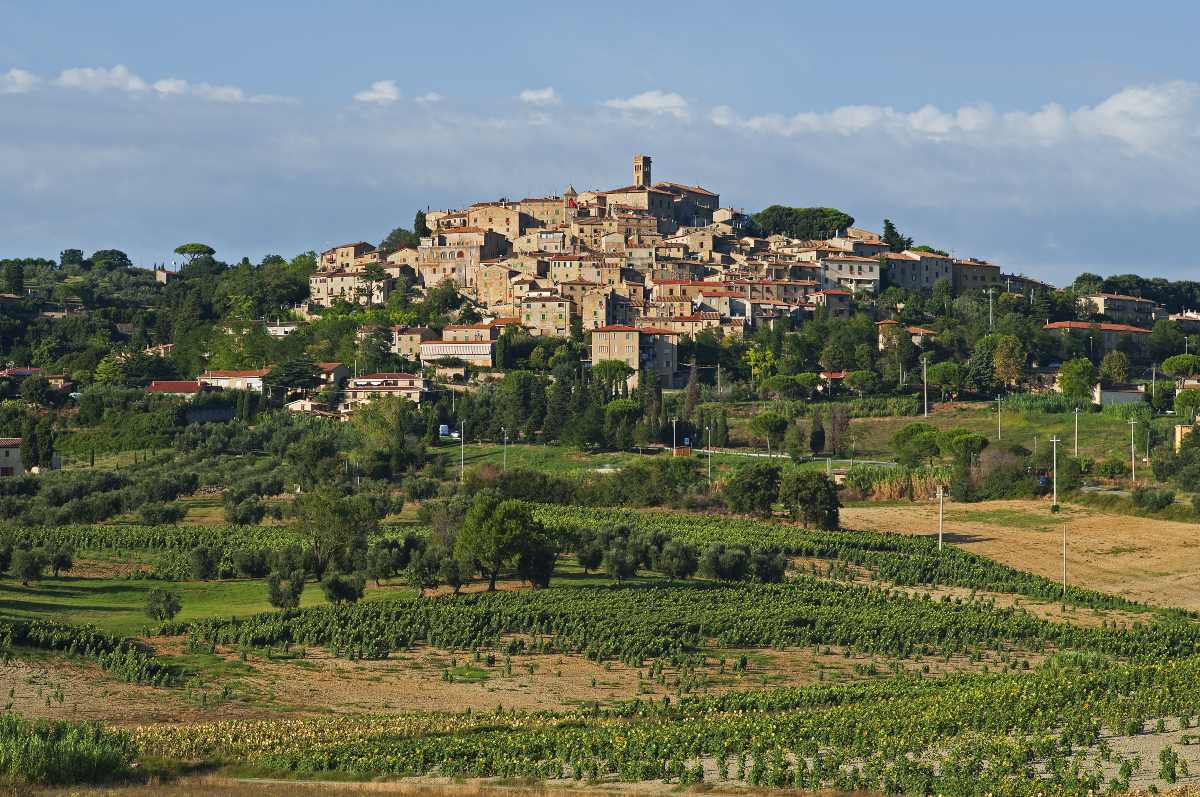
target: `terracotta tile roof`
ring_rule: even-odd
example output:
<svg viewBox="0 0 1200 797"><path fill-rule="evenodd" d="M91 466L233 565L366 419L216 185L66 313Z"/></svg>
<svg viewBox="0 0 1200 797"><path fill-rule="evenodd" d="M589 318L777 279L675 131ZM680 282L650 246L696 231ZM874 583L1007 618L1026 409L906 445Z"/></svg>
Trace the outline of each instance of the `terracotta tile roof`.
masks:
<svg viewBox="0 0 1200 797"><path fill-rule="evenodd" d="M19 447L23 438L0 438L0 448L4 448Z"/></svg>
<svg viewBox="0 0 1200 797"><path fill-rule="evenodd" d="M245 370L226 370L206 371L200 375L199 379L210 378L247 378L262 377L269 373L270 369L264 368L263 369Z"/></svg>
<svg viewBox="0 0 1200 797"><path fill-rule="evenodd" d="M201 391L202 387L201 383L195 380L165 381L154 380L146 389L147 393L196 393Z"/></svg>
<svg viewBox="0 0 1200 797"><path fill-rule="evenodd" d="M1048 323L1043 328L1047 330L1065 329L1078 330L1090 330L1093 326L1104 332L1117 332L1135 334L1150 334L1150 330L1126 324L1108 323L1093 324L1083 321L1060 321Z"/></svg>

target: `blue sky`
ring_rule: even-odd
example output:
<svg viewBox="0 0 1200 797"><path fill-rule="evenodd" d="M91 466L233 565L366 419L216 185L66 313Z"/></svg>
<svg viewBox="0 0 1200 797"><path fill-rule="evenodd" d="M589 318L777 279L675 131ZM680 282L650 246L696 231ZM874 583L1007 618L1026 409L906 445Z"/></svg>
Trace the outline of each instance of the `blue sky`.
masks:
<svg viewBox="0 0 1200 797"><path fill-rule="evenodd" d="M125 249L141 263L165 260L178 242L203 239L227 259L317 249L345 240L378 240L421 207L461 206L472 201L625 184L634 151L653 154L656 178L700 183L721 193L723 203L754 210L773 203L839 206L873 229L887 216L919 240L1063 283L1082 270L1200 278L1190 244L1200 203L1200 86L1191 34L1200 18L1194 5L1162 3L1136 14L1096 3L918 4L689 3L683 6L506 3L410 4L388 3L0 3L0 256L55 255L64 247Z"/></svg>

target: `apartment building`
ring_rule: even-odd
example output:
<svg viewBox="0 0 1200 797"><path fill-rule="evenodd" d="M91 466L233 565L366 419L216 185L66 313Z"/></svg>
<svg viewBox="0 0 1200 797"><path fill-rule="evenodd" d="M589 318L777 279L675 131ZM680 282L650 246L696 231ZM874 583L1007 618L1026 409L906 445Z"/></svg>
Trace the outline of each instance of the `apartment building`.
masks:
<svg viewBox="0 0 1200 797"><path fill-rule="evenodd" d="M350 270L360 263L365 263L373 254L377 263L378 257L374 255L376 247L369 243L360 241L336 246L322 252L319 257L318 264L318 271L346 271Z"/></svg>
<svg viewBox="0 0 1200 797"><path fill-rule="evenodd" d="M928 292L940 278L953 285L953 259L947 256L921 251L907 250L900 253L886 252L875 256L885 263L887 284L910 290Z"/></svg>
<svg viewBox="0 0 1200 797"><path fill-rule="evenodd" d="M361 273L345 271L315 272L309 277L310 291L309 304L329 308L339 301L370 306L383 305L392 292L395 282L390 278L374 281L364 280Z"/></svg>
<svg viewBox="0 0 1200 797"><path fill-rule="evenodd" d="M998 288L1002 284L999 266L988 262L968 258L952 260L952 285L953 291L956 295L972 290L985 290L990 287Z"/></svg>
<svg viewBox="0 0 1200 797"><path fill-rule="evenodd" d="M843 289L853 293L878 293L880 285L880 265L878 260L874 258L849 255L836 255L823 257L819 262L822 267L822 281L826 286L836 289Z"/></svg>
<svg viewBox="0 0 1200 797"><path fill-rule="evenodd" d="M1128 338L1135 346L1142 347L1147 346L1151 330L1126 324L1112 323L1091 323L1083 321L1058 321L1045 324L1044 329L1063 336L1072 335L1094 349L1100 348L1093 353L1105 352L1115 349L1122 338Z"/></svg>
<svg viewBox="0 0 1200 797"><path fill-rule="evenodd" d="M349 379L346 384L342 394L342 400L338 408L342 413L349 413L381 396L398 396L418 404L428 395L430 387L428 380L419 375L397 372L387 372L370 374Z"/></svg>
<svg viewBox="0 0 1200 797"><path fill-rule="evenodd" d="M541 336L568 337L570 333L570 328L574 305L570 299L559 296L531 296L522 301L520 307L520 318L522 325L528 329L532 335Z"/></svg>
<svg viewBox="0 0 1200 797"><path fill-rule="evenodd" d="M524 215L514 203L502 201L491 203L476 203L467 209L467 227L495 232L510 241L514 240L522 235L528 225L529 217Z"/></svg>
<svg viewBox="0 0 1200 797"><path fill-rule="evenodd" d="M1162 306L1150 300L1134 296L1108 293L1097 293L1080 297L1080 303L1088 312L1103 316L1112 322L1147 327L1152 326L1156 320L1167 317L1167 312Z"/></svg>
<svg viewBox="0 0 1200 797"><path fill-rule="evenodd" d="M544 228L555 228L565 226L569 221L573 208L564 197L557 196L523 198L516 203L517 210L524 214L537 225Z"/></svg>
<svg viewBox="0 0 1200 797"><path fill-rule="evenodd" d="M417 271L425 287L433 287L449 281L460 288L474 289L476 275L482 261L495 259L506 252L505 236L490 230L473 227L441 230L421 239L418 249L419 262Z"/></svg>
<svg viewBox="0 0 1200 797"><path fill-rule="evenodd" d="M396 325L391 327L387 331L390 351L399 356L416 362L420 356L420 345L425 341L438 339L437 333L429 327Z"/></svg>
<svg viewBox="0 0 1200 797"><path fill-rule="evenodd" d="M638 327L618 325L595 328L591 334L591 360L593 365L606 360L615 360L625 363L633 372L629 379L629 388L636 387L643 372L655 374L664 386L673 386L675 373L678 367L678 332L656 327Z"/></svg>

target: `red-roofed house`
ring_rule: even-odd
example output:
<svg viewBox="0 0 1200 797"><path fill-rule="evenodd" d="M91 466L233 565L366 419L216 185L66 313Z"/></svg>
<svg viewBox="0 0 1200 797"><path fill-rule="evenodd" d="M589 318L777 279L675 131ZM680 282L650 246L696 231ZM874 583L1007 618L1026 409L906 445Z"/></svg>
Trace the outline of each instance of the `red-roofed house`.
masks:
<svg viewBox="0 0 1200 797"><path fill-rule="evenodd" d="M146 393L158 395L167 395L190 399L199 394L205 388L199 380L154 380L146 389Z"/></svg>
<svg viewBox="0 0 1200 797"><path fill-rule="evenodd" d="M1083 321L1058 321L1049 323L1044 326L1045 330L1055 332L1063 336L1072 335L1078 337L1081 341L1090 340L1089 346L1100 346L1103 351L1114 350L1121 338L1129 338L1138 349L1148 344L1150 330L1126 324L1108 323L1091 323Z"/></svg>
<svg viewBox="0 0 1200 797"><path fill-rule="evenodd" d="M226 370L206 371L199 376L198 380L202 385L219 389L232 389L249 390L259 392L263 392L263 379L270 369L263 368L252 370Z"/></svg>
<svg viewBox="0 0 1200 797"><path fill-rule="evenodd" d="M348 381L343 392L343 399L338 409L345 414L351 412L357 407L367 403L380 396L400 396L418 404L429 391L429 381L419 375L395 372L397 373L375 373L353 378Z"/></svg>

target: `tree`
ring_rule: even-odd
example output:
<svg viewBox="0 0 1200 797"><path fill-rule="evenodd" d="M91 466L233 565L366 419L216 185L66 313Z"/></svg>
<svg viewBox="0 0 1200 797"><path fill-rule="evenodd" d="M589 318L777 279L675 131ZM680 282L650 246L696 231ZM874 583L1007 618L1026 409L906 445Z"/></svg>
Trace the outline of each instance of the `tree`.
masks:
<svg viewBox="0 0 1200 797"><path fill-rule="evenodd" d="M812 422L809 434L809 447L814 456L818 455L825 450L825 433L822 418L822 413L814 409L812 416Z"/></svg>
<svg viewBox="0 0 1200 797"><path fill-rule="evenodd" d="M762 236L780 234L793 238L808 240L831 238L854 224L853 217L837 209L812 207L802 208L772 205L752 215L753 228Z"/></svg>
<svg viewBox="0 0 1200 797"><path fill-rule="evenodd" d="M891 441L891 446L901 464L908 466L916 466L939 455L938 433L936 428L929 424L921 422L914 422L906 425L894 434Z"/></svg>
<svg viewBox="0 0 1200 797"><path fill-rule="evenodd" d="M297 498L294 505L301 531L309 541L313 572L320 579L331 566L344 571L352 569L356 556L367 551L367 538L377 529L379 519L386 508L371 502L368 496L339 497L330 486L321 486Z"/></svg>
<svg viewBox="0 0 1200 797"><path fill-rule="evenodd" d="M1192 354L1181 354L1169 357L1163 361L1162 368L1163 372L1171 376L1178 377L1186 377L1200 372L1200 356Z"/></svg>
<svg viewBox="0 0 1200 797"><path fill-rule="evenodd" d="M1058 385L1063 395L1081 405L1091 403L1093 386L1096 382L1095 368L1092 362L1085 357L1077 357L1066 362L1061 366L1058 377Z"/></svg>
<svg viewBox="0 0 1200 797"><path fill-rule="evenodd" d="M10 261L5 265L3 277L4 281L4 288L7 293L13 294L19 296L24 296L25 290L25 279L24 264L19 261Z"/></svg>
<svg viewBox="0 0 1200 797"><path fill-rule="evenodd" d="M46 564L42 551L33 549L18 548L13 553L11 567L13 576L18 579L23 586L28 586L29 582L40 579Z"/></svg>
<svg viewBox="0 0 1200 797"><path fill-rule="evenodd" d="M787 559L781 551L773 548L769 549L756 549L751 553L750 570L758 581L762 583L782 583L785 577L788 563Z"/></svg>
<svg viewBox="0 0 1200 797"><path fill-rule="evenodd" d="M592 379L603 387L607 396L616 396L626 384L628 379L634 372L624 361L608 359L599 361L593 365L591 372Z"/></svg>
<svg viewBox="0 0 1200 797"><path fill-rule="evenodd" d="M456 553L466 559L473 561L479 570L488 577L489 591L494 591L497 579L501 569L515 560L531 541L544 539L544 529L533 517L528 505L516 500L500 500L495 491L482 491L474 497L455 542Z"/></svg>
<svg viewBox="0 0 1200 797"><path fill-rule="evenodd" d="M309 389L317 387L321 382L320 372L314 362L309 357L297 357L285 361L275 366L264 376L263 380L268 386L288 389Z"/></svg>
<svg viewBox="0 0 1200 797"><path fill-rule="evenodd" d="M822 530L836 530L839 526L839 510L841 506L836 484L825 474L810 470L793 470L784 475L779 491L780 500L791 516L802 521L806 527L813 525Z"/></svg>
<svg viewBox="0 0 1200 797"><path fill-rule="evenodd" d="M779 466L769 463L752 463L738 468L723 488L723 496L728 507L735 512L765 516L770 515L772 505L777 500L781 473Z"/></svg>
<svg viewBox="0 0 1200 797"><path fill-rule="evenodd" d="M49 380L41 376L30 376L21 383L20 392L21 398L28 403L47 408L55 406L58 402L58 392L50 385Z"/></svg>
<svg viewBox="0 0 1200 797"><path fill-rule="evenodd" d="M188 264L193 263L197 258L204 257L212 257L215 253L215 249L206 244L200 243L186 243L179 246L175 249L175 253L188 258Z"/></svg>
<svg viewBox="0 0 1200 797"><path fill-rule="evenodd" d="M321 586L327 600L332 604L355 603L362 598L365 586L365 579L363 575L356 573L352 574L330 573L321 582Z"/></svg>
<svg viewBox="0 0 1200 797"><path fill-rule="evenodd" d="M844 381L845 386L856 392L861 396L873 392L877 389L879 382L879 377L874 371L868 370L855 370L846 374Z"/></svg>
<svg viewBox="0 0 1200 797"><path fill-rule="evenodd" d="M192 578L196 580L206 581L216 576L219 560L217 550L202 544L191 549L189 553L189 572Z"/></svg>
<svg viewBox="0 0 1200 797"><path fill-rule="evenodd" d="M844 406L839 404L832 407L830 411L829 444L830 450L839 455L844 454L850 447L850 419L848 411Z"/></svg>
<svg viewBox="0 0 1200 797"><path fill-rule="evenodd" d="M423 595L426 589L434 590L441 584L441 575L442 559L449 555L445 550L434 546L429 546L422 550L414 551L407 566L405 573L409 585L417 589L419 595Z"/></svg>
<svg viewBox="0 0 1200 797"><path fill-rule="evenodd" d="M603 552L603 567L606 573L620 584L627 579L633 577L636 573L639 562L639 558L635 551L630 548L628 540L613 540L612 545Z"/></svg>
<svg viewBox="0 0 1200 797"><path fill-rule="evenodd" d="M929 383L941 390L943 400L956 397L963 387L965 378L964 369L958 363L951 361L946 361L929 366L927 373Z"/></svg>
<svg viewBox="0 0 1200 797"><path fill-rule="evenodd" d="M694 575L699 566L699 554L695 547L687 543L676 540L672 540L664 544L655 561L655 568L672 579L686 579Z"/></svg>
<svg viewBox="0 0 1200 797"><path fill-rule="evenodd" d="M750 554L746 546L736 545L727 545L723 543L713 543L705 550L700 567L700 572L708 577L723 581L744 581L749 572L751 560Z"/></svg>
<svg viewBox="0 0 1200 797"><path fill-rule="evenodd" d="M768 449L772 448L772 440L776 443L775 448L778 449L778 441L782 438L788 427L788 419L777 412L767 411L755 416L751 421L750 427L755 434L766 439Z"/></svg>
<svg viewBox="0 0 1200 797"><path fill-rule="evenodd" d="M882 239L892 252L901 252L913 246L913 238L902 235L897 229L890 219L884 219Z"/></svg>
<svg viewBox="0 0 1200 797"><path fill-rule="evenodd" d="M73 567L74 559L73 561L74 551L69 545L64 544L54 548L48 549L45 555L46 563L50 568L55 578L59 577L61 573L70 571Z"/></svg>
<svg viewBox="0 0 1200 797"><path fill-rule="evenodd" d="M1100 380L1110 385L1123 384L1128 380L1129 357L1121 351L1113 350L1106 353L1102 359L1099 371Z"/></svg>
<svg viewBox="0 0 1200 797"><path fill-rule="evenodd" d="M144 608L144 612L146 616L161 623L171 620L178 614L182 607L181 599L177 593L156 587L147 592Z"/></svg>
<svg viewBox="0 0 1200 797"><path fill-rule="evenodd" d="M287 571L274 571L269 574L266 581L268 590L268 602L273 606L279 609L293 609L298 607L305 584L305 574L303 569L298 568Z"/></svg>
<svg viewBox="0 0 1200 797"><path fill-rule="evenodd" d="M1190 421L1195 418L1200 407L1200 389L1185 389L1177 392L1174 401L1174 412L1183 419Z"/></svg>
<svg viewBox="0 0 1200 797"><path fill-rule="evenodd" d="M685 393L685 399L681 414L681 419L686 423L690 422L694 413L699 400L699 390L697 366L694 358L691 365L689 376Z"/></svg>
<svg viewBox="0 0 1200 797"><path fill-rule="evenodd" d="M413 232L417 237L426 237L430 235L431 231L427 224L425 211L417 210L414 217Z"/></svg>
<svg viewBox="0 0 1200 797"><path fill-rule="evenodd" d="M1019 382L1024 372L1026 354L1023 346L1017 337L1010 335L998 335L992 353L993 373L998 380L1006 386L1013 387Z"/></svg>

